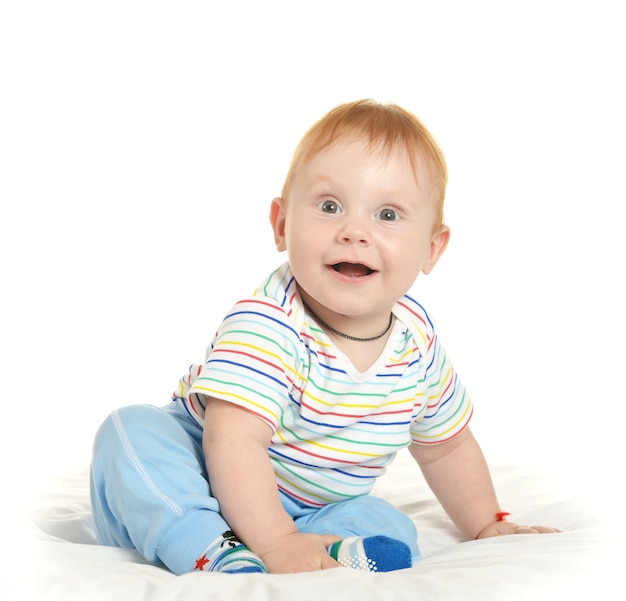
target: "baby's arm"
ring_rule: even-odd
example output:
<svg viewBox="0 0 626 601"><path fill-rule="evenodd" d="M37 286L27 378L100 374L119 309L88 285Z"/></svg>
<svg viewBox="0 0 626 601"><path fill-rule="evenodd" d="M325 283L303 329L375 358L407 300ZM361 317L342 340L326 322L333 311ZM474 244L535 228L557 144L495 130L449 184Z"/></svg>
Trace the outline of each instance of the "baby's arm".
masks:
<svg viewBox="0 0 626 601"><path fill-rule="evenodd" d="M418 463L427 482L448 515L465 536L470 539L517 533L557 533L556 529L535 526L531 527L521 526L512 522L499 520L498 515L501 511L486 462L479 446L469 429L465 429L450 441L432 446L412 444L410 448L411 453Z"/></svg>
<svg viewBox="0 0 626 601"><path fill-rule="evenodd" d="M329 556L326 548L339 539L332 535L324 536L298 533L293 520L282 507L279 496L275 476L267 451L272 435L270 427L248 411L231 403L215 399L209 399L206 407L203 446L213 496L218 499L223 517L235 533L249 549L261 558L270 572L298 572L337 567L337 562Z"/></svg>

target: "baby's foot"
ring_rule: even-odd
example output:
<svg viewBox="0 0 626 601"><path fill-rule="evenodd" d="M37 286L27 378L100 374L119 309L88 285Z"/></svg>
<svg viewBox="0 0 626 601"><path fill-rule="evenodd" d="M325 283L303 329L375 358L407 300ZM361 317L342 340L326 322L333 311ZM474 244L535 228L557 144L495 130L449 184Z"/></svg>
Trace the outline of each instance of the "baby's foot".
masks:
<svg viewBox="0 0 626 601"><path fill-rule="evenodd" d="M372 536L370 537L353 537L344 539L335 543L328 548L329 554L344 567L373 572L386 572L412 567L411 549L403 542L384 536Z"/></svg>
<svg viewBox="0 0 626 601"><path fill-rule="evenodd" d="M261 572L267 572L263 562L238 540L232 531L226 531L211 543L200 557L196 560L194 570L215 572L232 573Z"/></svg>

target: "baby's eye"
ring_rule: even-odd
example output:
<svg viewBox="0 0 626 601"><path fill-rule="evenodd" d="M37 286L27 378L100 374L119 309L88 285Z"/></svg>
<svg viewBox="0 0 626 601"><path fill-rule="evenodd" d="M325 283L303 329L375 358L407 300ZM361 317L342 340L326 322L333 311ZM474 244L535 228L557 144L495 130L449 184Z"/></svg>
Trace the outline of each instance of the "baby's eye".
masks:
<svg viewBox="0 0 626 601"><path fill-rule="evenodd" d="M319 206L322 211L327 213L334 214L341 212L339 205L335 201L331 200L324 200Z"/></svg>
<svg viewBox="0 0 626 601"><path fill-rule="evenodd" d="M400 218L395 210L388 208L386 208L381 210L378 214L379 219L386 221L394 221Z"/></svg>

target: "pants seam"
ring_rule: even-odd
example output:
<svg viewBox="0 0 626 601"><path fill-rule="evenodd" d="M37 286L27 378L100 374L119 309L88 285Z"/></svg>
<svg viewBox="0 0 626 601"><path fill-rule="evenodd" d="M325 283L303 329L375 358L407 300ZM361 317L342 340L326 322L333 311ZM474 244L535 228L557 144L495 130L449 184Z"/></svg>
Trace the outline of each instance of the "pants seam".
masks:
<svg viewBox="0 0 626 601"><path fill-rule="evenodd" d="M180 517L183 517L184 513L178 504L168 496L162 493L150 476L140 460L131 443L118 412L114 411L111 415L114 426L124 450L129 460L144 483L154 496L159 499Z"/></svg>

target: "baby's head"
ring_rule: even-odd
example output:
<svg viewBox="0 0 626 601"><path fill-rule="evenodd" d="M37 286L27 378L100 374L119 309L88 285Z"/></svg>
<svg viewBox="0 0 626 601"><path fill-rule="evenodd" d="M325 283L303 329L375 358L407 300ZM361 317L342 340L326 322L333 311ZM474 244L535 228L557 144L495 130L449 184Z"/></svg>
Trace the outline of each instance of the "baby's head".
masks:
<svg viewBox="0 0 626 601"><path fill-rule="evenodd" d="M438 208L438 222L435 226L443 224L443 207L448 175L444 155L431 134L416 116L395 104L385 104L370 100L360 100L338 106L329 112L306 132L295 151L282 191L282 198L288 201L291 184L304 165L320 152L339 140L351 139L365 142L385 155L389 155L394 150L400 148L408 155L418 186L432 186L434 199Z"/></svg>
<svg viewBox="0 0 626 601"><path fill-rule="evenodd" d="M304 302L328 324L341 332L343 324L356 336L366 338L366 334L383 329L389 322L389 314L397 300L408 291L420 273L430 273L447 246L450 230L443 222L443 202L447 180L447 170L442 153L430 134L416 117L397 106L363 100L336 107L309 129L296 149L281 196L272 201L270 216L277 250L288 252L291 269Z"/></svg>

